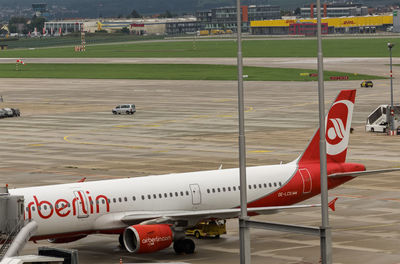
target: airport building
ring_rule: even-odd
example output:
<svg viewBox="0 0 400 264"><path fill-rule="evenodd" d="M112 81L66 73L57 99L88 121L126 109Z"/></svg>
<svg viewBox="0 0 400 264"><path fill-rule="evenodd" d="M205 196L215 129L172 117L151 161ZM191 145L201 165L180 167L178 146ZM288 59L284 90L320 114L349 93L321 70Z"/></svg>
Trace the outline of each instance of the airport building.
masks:
<svg viewBox="0 0 400 264"><path fill-rule="evenodd" d="M202 11L196 12L196 18L199 23L200 29L205 30L213 30L215 29L236 31L236 26L237 20L236 16L237 12L236 7L219 7L221 8L216 8L206 11ZM273 19L277 19L281 18L280 8L279 6L265 5L255 6L257 5L251 5L249 6L241 6L242 18L242 28L243 32L248 32L250 28L250 21L259 20Z"/></svg>
<svg viewBox="0 0 400 264"><path fill-rule="evenodd" d="M341 17L360 16L364 16L368 15L368 7L361 4L355 4L333 3L325 3L321 8L321 14L325 17ZM315 18L317 13L316 3L300 8L300 18Z"/></svg>
<svg viewBox="0 0 400 264"><path fill-rule="evenodd" d="M326 25L323 28L323 34L348 33L374 33L377 31L386 31L387 28L393 25L393 15L388 15L386 16L373 16L351 17L329 18L322 18L322 23ZM251 29L251 34L256 35L312 35L316 33L316 18L298 19L295 18L291 19L265 20L255 21L251 21L250 25ZM290 29L294 27L297 29Z"/></svg>
<svg viewBox="0 0 400 264"><path fill-rule="evenodd" d="M45 22L44 26L47 33L52 35L55 34L65 34L77 32L81 32L83 28L84 32L95 32L96 29L97 31L97 20L64 20L62 21L51 21Z"/></svg>

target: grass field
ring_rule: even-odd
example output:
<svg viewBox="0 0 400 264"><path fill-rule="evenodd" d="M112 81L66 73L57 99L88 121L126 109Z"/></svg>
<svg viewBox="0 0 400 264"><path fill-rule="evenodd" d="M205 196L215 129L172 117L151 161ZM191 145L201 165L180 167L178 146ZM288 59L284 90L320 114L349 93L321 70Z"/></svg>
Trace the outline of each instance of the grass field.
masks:
<svg viewBox="0 0 400 264"><path fill-rule="evenodd" d="M80 45L81 41L81 35L77 33L74 33L59 37L32 38L23 38L17 39L13 38L7 39L0 39L0 44L7 44L9 49L24 48L41 48L46 47L69 46ZM162 39L165 37L161 36L140 36L117 33L87 33L85 39L87 44L97 44L118 42L137 41L147 40Z"/></svg>
<svg viewBox="0 0 400 264"><path fill-rule="evenodd" d="M232 40L212 40L208 41L171 41L139 42L123 44L88 46L86 52L74 52L73 47L34 49L13 49L4 51L0 51L0 57L17 58L44 58L67 57L71 58L76 57L148 57L156 58L171 57L236 57L236 43ZM273 40L247 40L243 41L243 51L244 57L316 57L317 53L317 44L315 39L301 39L289 40L275 39ZM387 49L387 42L400 42L400 38L359 38L355 39L325 39L323 43L324 57L387 57L389 53ZM393 56L400 57L400 48L393 48Z"/></svg>
<svg viewBox="0 0 400 264"><path fill-rule="evenodd" d="M17 72L15 64L0 64L0 78L66 78L111 79L145 79L168 80L237 80L237 70L236 66L224 65L207 65L185 64L32 64L20 65ZM317 73L313 70L276 68L252 67L244 67L244 75L248 75L247 81L316 81L318 77L301 76L300 73ZM373 79L381 79L383 77L326 71L324 75L325 79L329 80L331 76L348 76L350 80Z"/></svg>

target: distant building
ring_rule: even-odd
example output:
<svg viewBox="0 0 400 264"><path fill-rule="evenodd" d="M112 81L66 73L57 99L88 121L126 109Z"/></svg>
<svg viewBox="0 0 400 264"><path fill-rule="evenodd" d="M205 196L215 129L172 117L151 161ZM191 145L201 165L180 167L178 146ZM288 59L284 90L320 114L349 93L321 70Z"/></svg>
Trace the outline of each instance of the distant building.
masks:
<svg viewBox="0 0 400 264"><path fill-rule="evenodd" d="M199 28L199 23L196 21L176 21L172 22L167 22L166 25L166 34L169 35L175 35L192 34L196 34L200 27Z"/></svg>
<svg viewBox="0 0 400 264"><path fill-rule="evenodd" d="M387 16L370 16L354 17L326 18L322 18L323 28L325 34L340 33L374 33L377 31L386 31L389 27L393 26L394 20L394 16L389 15ZM292 19L264 20L251 22L251 33L254 35L284 35L293 34L310 35L315 34L315 26L317 22L315 18L299 19L294 18ZM400 19L399 21L399 28L400 26Z"/></svg>
<svg viewBox="0 0 400 264"><path fill-rule="evenodd" d="M368 15L368 7L361 4L357 4L335 3L326 3L321 6L321 13L323 17L339 17L360 16L364 16ZM303 7L299 10L301 11L300 18L315 18L317 15L317 11L316 4L312 4Z"/></svg>
<svg viewBox="0 0 400 264"><path fill-rule="evenodd" d="M393 10L393 27L392 31L398 33L400 33L400 11L399 9L397 10Z"/></svg>
<svg viewBox="0 0 400 264"><path fill-rule="evenodd" d="M71 33L76 32L81 32L82 30L86 32L94 32L97 28L97 20L64 20L62 21L51 21L45 22L44 28L47 33L47 34L54 35Z"/></svg>
<svg viewBox="0 0 400 264"><path fill-rule="evenodd" d="M237 25L237 7L219 7L221 8L216 8L206 11L200 11L196 12L196 18L199 23L200 29L212 30L215 29L229 30L236 31ZM241 6L242 18L242 32L248 32L250 27L250 21L258 20L275 19L281 19L280 6L264 5L259 6L253 5L249 6Z"/></svg>

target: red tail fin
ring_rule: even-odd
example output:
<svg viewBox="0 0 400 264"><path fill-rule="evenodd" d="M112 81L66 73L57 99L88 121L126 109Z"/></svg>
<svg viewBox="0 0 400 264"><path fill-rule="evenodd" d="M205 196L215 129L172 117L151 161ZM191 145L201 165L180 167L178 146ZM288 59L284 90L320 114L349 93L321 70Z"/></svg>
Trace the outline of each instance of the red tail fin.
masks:
<svg viewBox="0 0 400 264"><path fill-rule="evenodd" d="M342 90L336 98L327 115L325 120L326 136L327 162L341 163L345 162L346 157L352 118L353 109L355 100L356 90ZM301 156L298 163L319 162L319 135L320 130L318 129L305 151Z"/></svg>

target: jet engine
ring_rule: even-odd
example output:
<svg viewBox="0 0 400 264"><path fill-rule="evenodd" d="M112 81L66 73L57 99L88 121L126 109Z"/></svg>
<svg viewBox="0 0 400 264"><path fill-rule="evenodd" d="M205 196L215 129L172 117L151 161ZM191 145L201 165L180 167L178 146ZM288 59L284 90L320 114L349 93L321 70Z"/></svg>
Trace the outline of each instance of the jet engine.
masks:
<svg viewBox="0 0 400 264"><path fill-rule="evenodd" d="M123 240L125 247L129 252L134 253L146 253L158 251L164 249L168 247L172 244L173 240L173 233L169 225L165 224L160 224L156 225L134 225L129 227L124 230L123 236Z"/></svg>

